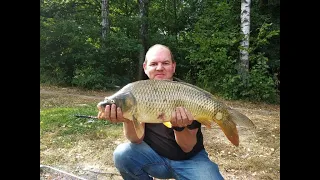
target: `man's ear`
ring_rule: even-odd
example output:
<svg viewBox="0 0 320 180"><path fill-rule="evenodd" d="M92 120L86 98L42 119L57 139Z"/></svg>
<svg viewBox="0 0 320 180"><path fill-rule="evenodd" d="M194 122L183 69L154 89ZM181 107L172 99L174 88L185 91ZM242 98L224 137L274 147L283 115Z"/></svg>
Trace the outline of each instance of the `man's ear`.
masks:
<svg viewBox="0 0 320 180"><path fill-rule="evenodd" d="M176 62L174 62L172 63L173 69L174 74L175 72L176 66Z"/></svg>
<svg viewBox="0 0 320 180"><path fill-rule="evenodd" d="M144 61L143 66L144 71L146 68L146 63Z"/></svg>

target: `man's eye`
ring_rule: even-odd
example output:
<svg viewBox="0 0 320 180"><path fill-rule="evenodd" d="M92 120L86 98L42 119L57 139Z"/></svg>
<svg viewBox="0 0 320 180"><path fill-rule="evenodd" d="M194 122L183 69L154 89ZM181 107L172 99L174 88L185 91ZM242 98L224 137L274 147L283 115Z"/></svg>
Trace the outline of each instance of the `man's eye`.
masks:
<svg viewBox="0 0 320 180"><path fill-rule="evenodd" d="M156 66L158 64L150 64L150 66Z"/></svg>

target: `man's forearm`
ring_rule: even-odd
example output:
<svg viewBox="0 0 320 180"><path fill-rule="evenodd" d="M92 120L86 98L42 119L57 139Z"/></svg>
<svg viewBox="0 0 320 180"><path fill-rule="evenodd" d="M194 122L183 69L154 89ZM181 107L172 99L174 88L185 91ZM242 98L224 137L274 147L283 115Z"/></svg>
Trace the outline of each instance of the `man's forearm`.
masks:
<svg viewBox="0 0 320 180"><path fill-rule="evenodd" d="M124 122L123 125L123 129L125 137L131 142L134 143L141 143L144 137L144 133L143 135L140 139L138 138L134 127L133 122L129 121L131 122ZM144 128L144 122L143 124L143 130Z"/></svg>
<svg viewBox="0 0 320 180"><path fill-rule="evenodd" d="M183 131L179 132L174 130L175 134L175 137L176 141L181 148L184 152L190 152L193 148L197 142L197 138L196 136L198 129L193 129L191 130L187 128L186 127Z"/></svg>

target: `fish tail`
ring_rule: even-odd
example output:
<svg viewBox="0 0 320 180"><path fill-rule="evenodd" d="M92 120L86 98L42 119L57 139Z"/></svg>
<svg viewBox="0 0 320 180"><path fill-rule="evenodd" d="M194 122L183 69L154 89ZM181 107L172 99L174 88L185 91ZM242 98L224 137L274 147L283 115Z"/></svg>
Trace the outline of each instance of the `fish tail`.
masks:
<svg viewBox="0 0 320 180"><path fill-rule="evenodd" d="M249 128L255 128L255 125L248 117L234 109L229 108L228 110L229 112L229 116L230 120L232 120L235 124L236 122L237 126L241 126Z"/></svg>
<svg viewBox="0 0 320 180"><path fill-rule="evenodd" d="M236 126L236 125L231 119L227 119L223 121L221 121L218 123L217 123L220 127L226 136L233 145L238 146L239 146L239 137L238 132Z"/></svg>

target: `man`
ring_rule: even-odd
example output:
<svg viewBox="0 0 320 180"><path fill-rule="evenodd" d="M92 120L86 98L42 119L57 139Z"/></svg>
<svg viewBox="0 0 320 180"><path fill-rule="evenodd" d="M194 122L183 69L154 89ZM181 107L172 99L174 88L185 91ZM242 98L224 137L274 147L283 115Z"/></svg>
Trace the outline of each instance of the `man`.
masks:
<svg viewBox="0 0 320 180"><path fill-rule="evenodd" d="M105 119L115 123L118 122L123 122L123 126L124 134L130 142L121 144L114 150L114 160L115 166L119 171L125 180L136 179L138 180L153 179L152 177L164 179L172 178L177 179L204 180L212 179L217 180L224 179L220 173L218 166L208 158L208 155L204 148L203 141L203 136L201 130L201 124L195 121L191 113L186 109L178 106L172 114L172 122L173 129L168 128L161 123L142 123L144 130L144 135L140 138L137 137L132 121L123 118L121 109L113 104L110 108L108 104L105 109ZM175 72L176 65L171 52L168 47L160 44L156 44L150 48L146 54L143 66L145 74L151 79L162 80L173 80L173 76Z"/></svg>

